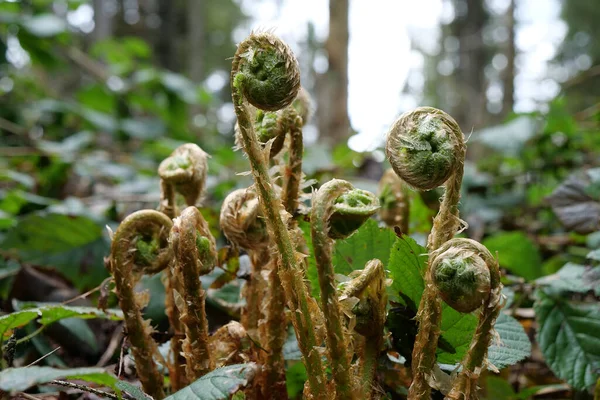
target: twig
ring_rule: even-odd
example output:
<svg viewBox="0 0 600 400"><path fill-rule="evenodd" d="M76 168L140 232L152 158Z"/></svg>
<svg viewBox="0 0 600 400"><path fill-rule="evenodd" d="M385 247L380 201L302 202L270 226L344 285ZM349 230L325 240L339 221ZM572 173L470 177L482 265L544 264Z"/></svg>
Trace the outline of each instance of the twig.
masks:
<svg viewBox="0 0 600 400"><path fill-rule="evenodd" d="M62 348L59 346L48 353L39 358L28 365L26 366L29 367L38 363L49 356L53 354L60 349Z"/></svg>
<svg viewBox="0 0 600 400"><path fill-rule="evenodd" d="M118 400L118 396L114 394L106 392L100 390L77 384L70 382L59 380L52 380L49 384L57 385L75 389L86 392L105 397L112 399Z"/></svg>
<svg viewBox="0 0 600 400"><path fill-rule="evenodd" d="M119 324L119 326L115 330L112 335L109 344L107 348L95 366L102 367L106 365L113 355L115 351L119 346L123 338L123 324Z"/></svg>
<svg viewBox="0 0 600 400"><path fill-rule="evenodd" d="M70 299L64 301L60 304L64 305L68 304L80 299L85 298L91 294L97 291L101 290L101 288L105 285L107 281L109 281L113 279L112 277L107 277L101 284L94 288L84 293Z"/></svg>
<svg viewBox="0 0 600 400"><path fill-rule="evenodd" d="M22 392L18 393L17 396L18 396L28 400L41 400L37 397L35 397L26 393Z"/></svg>
<svg viewBox="0 0 600 400"><path fill-rule="evenodd" d="M0 118L0 129L3 129L17 135L22 136L26 136L28 132L28 130L18 125L13 122L1 117Z"/></svg>

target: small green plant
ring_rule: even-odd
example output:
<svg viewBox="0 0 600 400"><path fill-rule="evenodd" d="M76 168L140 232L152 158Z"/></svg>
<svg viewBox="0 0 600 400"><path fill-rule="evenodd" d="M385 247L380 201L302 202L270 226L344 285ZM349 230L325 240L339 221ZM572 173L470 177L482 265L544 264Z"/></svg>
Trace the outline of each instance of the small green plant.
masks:
<svg viewBox="0 0 600 400"><path fill-rule="evenodd" d="M240 44L232 61L231 90L237 120L236 141L248 157L254 184L248 188L235 190L226 197L220 210L219 227L236 251L246 251L252 264L242 292L245 302L240 318L212 332L206 314L206 293L200 279L220 263L215 239L197 206L206 185L208 155L196 144L183 144L160 164L161 194L159 209L138 211L125 218L114 234L107 266L112 275L142 390L159 400L171 393L170 399L200 398L197 393L218 393L206 398L287 399L286 376L288 365L284 349L290 321L307 378L302 396L308 399L377 399L385 397L384 383L379 373L386 352L393 350L400 336L412 350L405 363L411 367L412 382L408 391L408 399L429 399L433 388L451 399L475 399L480 372L488 365L488 350L495 336L494 325L504 304L498 262L484 246L470 239L454 238L463 225L458 210L466 149L462 132L455 121L442 111L424 106L402 116L394 123L387 138L386 152L392 167L381 180L379 197L338 178L322 184L313 194L308 212L299 212L304 201L302 163L303 148L302 129L307 120L310 101L300 87L299 64L287 45L270 33L253 33ZM153 330L141 311L149 299L133 290L141 275L163 272L166 290L165 307L170 323L170 354L165 357L152 337ZM441 186L446 189L425 250L409 238L409 189L430 190ZM436 362L445 308L453 308L472 336L456 373L446 374ZM409 323L399 331L387 328L391 298L415 309L419 332L411 339ZM355 236L387 241L384 247L353 246L360 262L341 256L339 245ZM396 235L388 228L380 229L372 219L379 211L381 220L396 230ZM412 287L402 286L400 274L414 274ZM353 266L340 278L341 260ZM169 373L167 385L159 368ZM180 212L179 202L188 206Z"/></svg>

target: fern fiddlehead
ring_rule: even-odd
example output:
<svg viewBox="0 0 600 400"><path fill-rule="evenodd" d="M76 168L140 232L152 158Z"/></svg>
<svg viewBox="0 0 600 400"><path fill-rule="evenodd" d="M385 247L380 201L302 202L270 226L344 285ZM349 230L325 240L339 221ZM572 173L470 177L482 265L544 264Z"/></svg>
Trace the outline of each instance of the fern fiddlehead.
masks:
<svg viewBox="0 0 600 400"><path fill-rule="evenodd" d="M207 160L208 156L197 144L188 143L177 147L169 157L162 161L158 168L158 172L161 179L161 195L160 210L172 218L178 215L175 196L179 192L184 198L187 205L190 206L195 205L203 192L208 168Z"/></svg>
<svg viewBox="0 0 600 400"><path fill-rule="evenodd" d="M281 217L282 203L276 194L268 172L267 159L257 139L249 104L266 111L273 111L281 109L289 105L297 95L300 84L298 63L287 45L270 33L253 33L239 45L232 63L231 80L232 97L240 131L242 145L249 159L264 215L273 241L277 246L280 260L277 270L284 288L288 306L292 312L294 326L308 374L310 391L315 398L324 398L327 394L325 377L309 307L308 292L304 282L304 272L302 266L302 255L298 254L284 222Z"/></svg>
<svg viewBox="0 0 600 400"><path fill-rule="evenodd" d="M324 316L327 335L327 345L337 399L353 399L357 396L351 376L350 365L352 354L348 353L347 336L341 316L341 312L336 289L332 256L333 238L346 238L355 231L371 216L376 212L379 207L378 199L371 193L354 188L351 184L345 181L334 179L324 184L317 192L313 198L311 215L311 234L318 273L321 296L321 303Z"/></svg>
<svg viewBox="0 0 600 400"><path fill-rule="evenodd" d="M473 240L458 238L445 243L433 254L431 265L434 284L438 292L447 304L458 311L464 313L469 313L479 309L479 318L477 328L468 350L461 363L462 369L454 380L452 389L446 398L456 400L467 400L474 398L478 379L486 358L488 349L493 336L493 328L504 302L498 262L485 246Z"/></svg>
<svg viewBox="0 0 600 400"><path fill-rule="evenodd" d="M445 191L438 213L433 222L433 227L428 239L428 248L430 255L455 235L461 224L458 214L458 205L463 174L466 148L462 131L452 117L440 110L429 107L420 107L412 111L405 113L393 124L387 137L385 150L392 167L399 177L418 190L430 190L444 184ZM441 312L441 300L437 297L433 282L431 261L425 274L425 288L418 311L419 328L414 348L412 361L413 381L409 389L409 399L429 398L431 390L428 381L432 375L432 371L435 361L435 352L440 334Z"/></svg>
<svg viewBox="0 0 600 400"><path fill-rule="evenodd" d="M206 293L202 288L199 277L211 272L214 267L217 256L215 239L208 229L208 225L196 207L192 206L183 210L180 216L176 218L170 235L170 240L175 256L173 276L180 281L177 286L182 292L182 310L180 310L180 319L184 325L186 338L183 342L182 350L186 361L186 371L188 380L192 382L214 369L214 361L210 354L208 342L208 322L206 317L205 304Z"/></svg>
<svg viewBox="0 0 600 400"><path fill-rule="evenodd" d="M120 307L123 311L125 318L125 324L139 378L145 391L156 399L164 399L163 382L163 377L157 369L153 356L158 353L157 345L150 336L152 329L148 321L143 321L140 304L142 300L134 293L134 287L140 276L145 273L152 274L159 272L167 267L172 257L172 252L168 242L168 234L172 226L172 221L163 213L152 210L142 210L131 214L123 220L114 234L112 242L109 269L114 278Z"/></svg>

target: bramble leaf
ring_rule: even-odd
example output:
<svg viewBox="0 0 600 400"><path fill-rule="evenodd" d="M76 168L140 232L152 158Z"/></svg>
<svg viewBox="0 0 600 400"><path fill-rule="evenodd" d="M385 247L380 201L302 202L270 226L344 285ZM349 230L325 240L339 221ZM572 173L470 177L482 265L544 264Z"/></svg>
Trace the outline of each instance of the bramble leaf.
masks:
<svg viewBox="0 0 600 400"><path fill-rule="evenodd" d="M165 400L214 400L229 399L231 395L249 383L254 377L258 370L258 366L254 363L249 363L245 364L240 364L232 365L216 369L200 378L190 385L167 397Z"/></svg>
<svg viewBox="0 0 600 400"><path fill-rule="evenodd" d="M583 390L593 385L598 380L598 371L600 364L600 340L597 335L600 330L600 310L596 304L576 304L568 301L559 296L553 296L542 289L538 289L535 294L536 298L534 308L539 328L537 340L547 364L558 377L565 380L571 385L579 390Z"/></svg>

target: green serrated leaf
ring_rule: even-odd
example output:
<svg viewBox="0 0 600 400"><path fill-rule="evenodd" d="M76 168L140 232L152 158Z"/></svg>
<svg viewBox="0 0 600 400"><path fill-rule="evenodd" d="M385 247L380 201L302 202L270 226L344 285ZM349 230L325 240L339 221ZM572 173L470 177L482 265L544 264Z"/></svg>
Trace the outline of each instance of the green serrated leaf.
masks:
<svg viewBox="0 0 600 400"><path fill-rule="evenodd" d="M118 380L115 384L116 388L127 393L136 400L150 400L153 398L146 394L138 387L126 381Z"/></svg>
<svg viewBox="0 0 600 400"><path fill-rule="evenodd" d="M258 366L254 363L249 363L245 364L237 364L219 368L202 377L191 384L170 396L164 400L216 400L227 399L239 389L247 385L254 377L258 370Z"/></svg>
<svg viewBox="0 0 600 400"><path fill-rule="evenodd" d="M485 380L486 382L486 396L483 398L486 400L511 400L515 394L510 383L504 378L498 377L492 375L488 375Z"/></svg>
<svg viewBox="0 0 600 400"><path fill-rule="evenodd" d="M66 378L71 378L113 387L117 381L117 378L107 373L101 368L81 368L69 369L63 370L49 367L29 366L31 367L13 368L9 368L0 372L0 389L9 392L18 391L22 391L32 386L49 382L55 379Z"/></svg>
<svg viewBox="0 0 600 400"><path fill-rule="evenodd" d="M292 399L301 398L301 397L307 377L306 368L302 362L297 362L292 365L286 370L286 385L289 399Z"/></svg>
<svg viewBox="0 0 600 400"><path fill-rule="evenodd" d="M585 293L598 288L597 276L600 272L600 266L592 269L585 266L572 263L567 263L555 274L549 275L536 280L536 283L541 286L548 286L550 290L559 292L564 291L578 293Z"/></svg>
<svg viewBox="0 0 600 400"><path fill-rule="evenodd" d="M114 320L123 320L123 313L119 310L112 310L105 312L93 307L74 307L58 305L42 307L32 309L28 309L16 312L0 317L0 338L5 337L10 330L20 327L40 317L39 323L43 325L48 325L63 319L76 317L81 319L102 318Z"/></svg>
<svg viewBox="0 0 600 400"><path fill-rule="evenodd" d="M536 298L534 308L539 328L537 339L547 364L558 377L565 380L571 385L579 390L583 390L595 384L598 378L598 367L600 363L600 340L597 335L600 330L600 310L596 304L577 304L570 302L558 296L553 296L543 289L538 289L535 294Z"/></svg>
<svg viewBox="0 0 600 400"><path fill-rule="evenodd" d="M16 253L22 261L55 268L71 279L76 286L81 289L89 286L98 285L107 275L103 262L103 256L109 252L108 244L102 236L102 227L91 219L80 216L71 216L60 214L51 214L37 213L28 215L20 219L17 225L7 233L1 243L1 247L7 252Z"/></svg>
<svg viewBox="0 0 600 400"><path fill-rule="evenodd" d="M499 369L515 364L529 356L531 353L531 343L522 326L517 320L501 312L495 324L496 331L500 337L499 343L493 343L488 350L488 361Z"/></svg>
<svg viewBox="0 0 600 400"><path fill-rule="evenodd" d="M385 263L389 259L391 248L396 238L394 232L387 228L380 228L375 220L370 219L355 233L345 240L337 240L335 244L333 258L333 263L336 273L344 275L348 275L353 271L363 269L368 261L376 258ZM318 279L318 275L312 249L309 224L301 223L300 225L304 233L311 255L309 259L309 264L307 276L311 283L311 287L313 296L320 298Z"/></svg>
<svg viewBox="0 0 600 400"><path fill-rule="evenodd" d="M415 307L419 305L424 288L423 276L428 260L426 248L417 244L415 240L403 234L402 238L397 238L393 246L388 265L392 281L390 298L398 297L399 292L410 298ZM445 345L438 347L438 362L446 364L453 364L461 360L469 345L477 323L477 318L471 314L461 314L444 303L442 307L442 320L441 329L443 333L441 339Z"/></svg>
<svg viewBox="0 0 600 400"><path fill-rule="evenodd" d="M423 274L427 265L427 249L419 245L410 237L403 235L394 244L388 267L393 281L391 287L394 297L401 293L409 298L415 306L419 305L424 288ZM477 325L477 316L473 314L462 314L443 303L442 310L441 337L437 352L438 363L447 364L453 364L460 361L468 349ZM531 349L531 345L520 324L512 318L502 314L498 319L496 327L501 343L490 346L488 357L493 364L500 368L513 364L528 356Z"/></svg>
<svg viewBox="0 0 600 400"><path fill-rule="evenodd" d="M535 245L523 232L516 231L514 232L501 232L485 239L482 244L488 248L492 254L498 253L500 265L515 274L523 277L528 280L533 280L543 275L541 258L539 251Z"/></svg>

